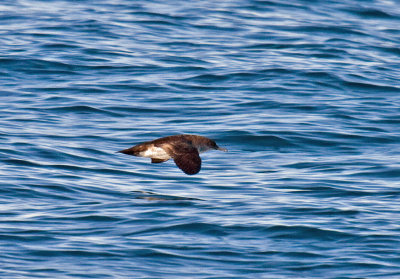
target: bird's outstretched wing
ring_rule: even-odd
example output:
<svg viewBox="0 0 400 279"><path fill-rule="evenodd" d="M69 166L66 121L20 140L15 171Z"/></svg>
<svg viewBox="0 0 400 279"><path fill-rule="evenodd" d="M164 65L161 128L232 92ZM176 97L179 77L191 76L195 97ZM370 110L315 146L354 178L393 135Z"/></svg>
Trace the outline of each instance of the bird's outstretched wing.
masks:
<svg viewBox="0 0 400 279"><path fill-rule="evenodd" d="M201 167L201 159L197 151L197 149L193 149L195 150L192 152L183 153L174 157L174 161L179 168L185 173L189 175L193 175L198 173L200 171Z"/></svg>
<svg viewBox="0 0 400 279"><path fill-rule="evenodd" d="M179 140L179 141L170 142L162 146L167 153L173 158L175 163L183 172L189 175L193 175L199 172L201 168L201 159L198 152L197 148L193 147L190 142L187 142Z"/></svg>

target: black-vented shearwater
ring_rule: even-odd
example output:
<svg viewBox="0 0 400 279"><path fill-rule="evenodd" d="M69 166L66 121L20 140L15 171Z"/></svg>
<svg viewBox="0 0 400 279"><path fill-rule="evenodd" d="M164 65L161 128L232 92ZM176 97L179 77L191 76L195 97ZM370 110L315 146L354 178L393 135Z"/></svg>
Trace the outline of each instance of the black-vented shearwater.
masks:
<svg viewBox="0 0 400 279"><path fill-rule="evenodd" d="M161 163L167 161L172 157L177 166L185 173L189 175L197 174L201 168L201 160L199 153L212 149L224 151L228 150L220 147L214 141L206 137L195 135L174 135L139 144L127 149L118 151L122 153L135 156L151 158L151 163Z"/></svg>

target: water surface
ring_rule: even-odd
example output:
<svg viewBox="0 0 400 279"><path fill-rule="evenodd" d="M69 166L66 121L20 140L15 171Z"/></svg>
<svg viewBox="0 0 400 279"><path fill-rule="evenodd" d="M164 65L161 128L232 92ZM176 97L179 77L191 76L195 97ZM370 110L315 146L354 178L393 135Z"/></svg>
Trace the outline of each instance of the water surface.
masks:
<svg viewBox="0 0 400 279"><path fill-rule="evenodd" d="M61 1L5 0L0 5L0 220L0 278L395 278L400 277L400 189L400 84L399 80L400 6L396 1L221 1ZM171 162L151 165L148 159L131 157L115 152L141 142L179 133L198 134L212 138L229 152L209 152L202 155L202 171L194 176L186 176Z"/></svg>

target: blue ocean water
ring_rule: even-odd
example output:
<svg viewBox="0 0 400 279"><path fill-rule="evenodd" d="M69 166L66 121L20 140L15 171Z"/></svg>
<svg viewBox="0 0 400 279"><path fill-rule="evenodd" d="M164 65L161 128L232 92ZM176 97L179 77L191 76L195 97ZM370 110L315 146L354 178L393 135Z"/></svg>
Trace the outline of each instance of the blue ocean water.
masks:
<svg viewBox="0 0 400 279"><path fill-rule="evenodd" d="M66 1L3 0L0 5L0 244L0 278L400 278L400 3L392 0L344 1L295 0L173 1L86 0ZM188 177L171 162L151 164L148 159L128 156L115 152L141 142L180 133L198 134L212 138L229 152L209 152L202 155L203 165L200 174Z"/></svg>

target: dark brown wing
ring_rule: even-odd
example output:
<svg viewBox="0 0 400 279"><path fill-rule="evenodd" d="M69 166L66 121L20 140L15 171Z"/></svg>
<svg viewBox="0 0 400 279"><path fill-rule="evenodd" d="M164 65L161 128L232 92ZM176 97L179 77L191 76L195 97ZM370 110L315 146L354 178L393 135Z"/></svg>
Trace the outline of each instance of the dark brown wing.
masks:
<svg viewBox="0 0 400 279"><path fill-rule="evenodd" d="M200 171L201 167L201 159L196 149L195 148L193 152L190 152L184 153L174 156L174 161L179 168L185 173L189 175L193 175L198 173Z"/></svg>
<svg viewBox="0 0 400 279"><path fill-rule="evenodd" d="M161 147L171 156L178 167L185 173L189 175L195 174L199 172L201 168L201 159L199 156L198 150L192 145L191 141L186 139L182 134L178 136L172 136L161 139L154 141L154 144L159 147ZM169 140L163 140L167 138Z"/></svg>

